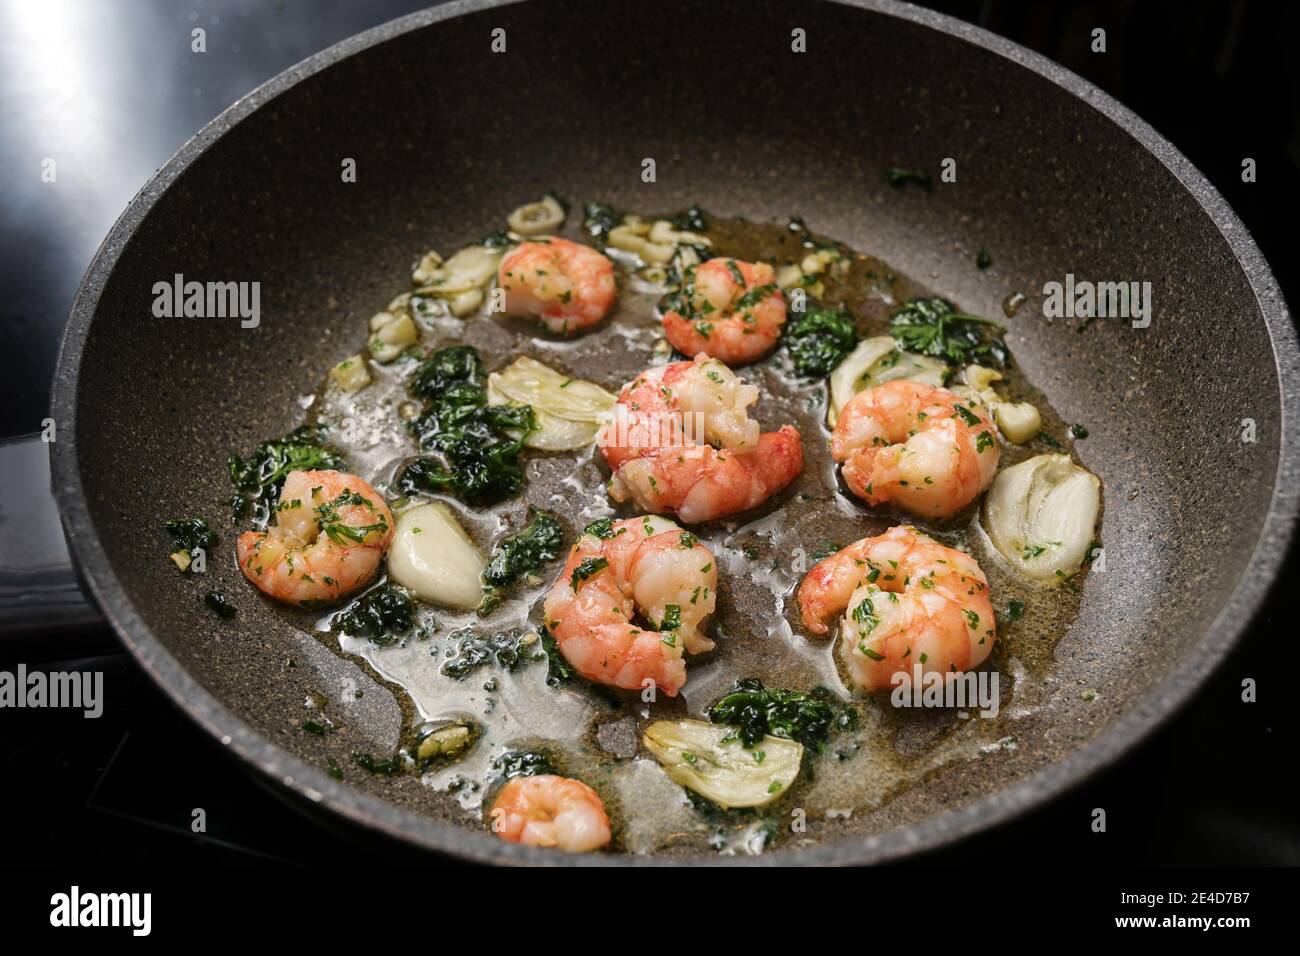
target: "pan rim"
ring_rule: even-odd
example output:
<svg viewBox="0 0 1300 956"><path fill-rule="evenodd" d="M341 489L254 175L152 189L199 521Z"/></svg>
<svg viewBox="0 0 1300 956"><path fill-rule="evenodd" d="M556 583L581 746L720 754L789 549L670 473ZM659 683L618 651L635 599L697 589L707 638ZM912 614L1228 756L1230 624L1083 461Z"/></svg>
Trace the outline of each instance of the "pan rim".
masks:
<svg viewBox="0 0 1300 956"><path fill-rule="evenodd" d="M289 753L253 729L197 681L135 612L94 530L80 480L76 439L76 404L81 359L100 296L124 249L153 206L189 165L237 123L305 79L357 53L414 30L475 12L512 5L523 0L459 0L393 20L344 40L292 66L234 102L183 145L135 195L99 247L78 288L58 356L50 409L61 433L50 449L52 482L69 547L92 596L123 643L154 682L195 721L254 768L290 790L356 824L432 851L476 862L517 864L660 865L707 863L727 865L837 865L881 862L950 844L979 831L994 828L1061 795L1132 751L1185 704L1239 641L1281 573L1293 535L1300 492L1300 350L1287 306L1270 268L1241 221L1215 189L1186 157L1129 109L1057 63L970 23L895 0L832 0L838 3L934 29L1015 63L1093 107L1155 156L1194 198L1219 231L1249 282L1269 334L1279 384L1280 424L1278 463L1270 505L1258 541L1239 581L1201 640L1201 652L1192 654L1142 701L1083 747L1009 787L916 824L807 850L781 849L753 858L694 857L677 858L601 855L577 858L505 843L470 828L427 818L352 788Z"/></svg>

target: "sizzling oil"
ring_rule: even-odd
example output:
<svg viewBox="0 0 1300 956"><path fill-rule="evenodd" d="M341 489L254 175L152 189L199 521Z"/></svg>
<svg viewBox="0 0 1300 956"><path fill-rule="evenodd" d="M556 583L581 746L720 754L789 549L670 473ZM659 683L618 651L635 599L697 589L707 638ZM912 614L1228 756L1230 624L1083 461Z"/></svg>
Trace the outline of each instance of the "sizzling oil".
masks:
<svg viewBox="0 0 1300 956"><path fill-rule="evenodd" d="M879 806L944 765L1016 744L1016 722L1046 706L1061 689L1053 679L1052 652L1078 610L1078 581L1051 589L1023 580L1005 566L980 527L977 505L942 523L865 506L846 492L829 455L825 384L794 376L780 348L773 357L736 372L761 387L754 413L767 431L792 422L804 436L806 468L790 489L754 513L692 529L716 556L720 575L713 652L688 659L688 681L678 698L644 702L636 693L613 694L580 684L551 686L539 641L526 646L513 669L490 662L457 680L442 671L466 633L537 632L548 583L513 591L490 616L423 606L411 635L391 647L328 633L328 615L317 623L318 638L364 660L377 676L400 689L409 728L425 721L467 720L481 733L467 753L422 775L423 784L456 800L468 826L482 826L495 759L508 749L545 752L558 772L580 778L600 792L615 828L614 848L637 854L679 848L750 854L792 839L787 822L797 817L828 822L818 833L834 836L834 823ZM832 635L812 638L803 629L792 594L816 555L906 521L943 543L972 553L988 577L998 625L997 643L983 669L1000 675L1000 713L991 719L955 709L894 709L885 695L865 696L846 687ZM857 711L857 728L833 734L822 754L806 753L801 778L783 798L761 810L724 813L697 808L640 745L642 731L654 719L697 716L743 676L790 689L829 688ZM530 322L490 316L420 318L423 348L472 344L492 370L523 354L615 392L643 368L669 360L655 306L666 289L634 274L625 260L617 262L621 291L616 313L596 330L568 341L549 337ZM486 554L505 535L522 529L529 505L551 511L564 523L570 543L592 519L633 513L613 506L605 492L608 470L591 448L574 454L529 454L522 497L490 508L471 509L448 497L443 499ZM314 418L328 422L353 471L386 493L398 469L418 451L402 422L411 405L404 386L417 361L404 358L374 370L370 386L350 395L325 386L313 404ZM852 262L846 274L827 277L821 302L849 308L864 336L886 334L889 315L908 298L932 293L877 259L845 250ZM804 257L803 236L783 226L715 219L708 232L715 253L781 265ZM1043 431L1069 450L1070 433L1055 411L1012 362L1000 389L1010 401L1032 401L1043 415ZM1055 448L1048 442L1003 446L1003 467Z"/></svg>

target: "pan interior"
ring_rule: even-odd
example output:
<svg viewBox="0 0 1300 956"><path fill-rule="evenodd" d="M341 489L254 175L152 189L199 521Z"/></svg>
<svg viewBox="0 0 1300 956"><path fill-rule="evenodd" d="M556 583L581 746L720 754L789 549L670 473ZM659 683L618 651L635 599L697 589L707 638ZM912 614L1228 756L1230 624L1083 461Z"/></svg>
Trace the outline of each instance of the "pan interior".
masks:
<svg viewBox="0 0 1300 956"><path fill-rule="evenodd" d="M247 594L233 566L211 566L202 589L164 565L161 521L188 513L225 514L225 457L295 426L325 367L364 344L365 320L408 283L410 261L425 249L452 250L499 227L503 212L548 190L577 201L600 198L630 210L668 210L699 202L715 214L775 222L797 213L815 230L883 259L973 312L997 316L1008 293L1029 294L1008 335L1016 360L1066 420L1088 423L1085 461L1105 481L1106 572L1089 574L1075 624L1055 648L1055 703L1020 720L1012 746L947 766L870 812L835 822L834 841L852 841L971 804L1063 759L1149 699L1166 676L1216 639L1207 630L1248 564L1270 507L1280 442L1279 389L1270 339L1247 278L1206 213L1153 155L1085 103L1013 62L914 23L834 4L666 3L655 8L617 0L599 8L537 2L485 10L394 37L304 79L239 122L189 165L149 211L105 285L84 349L76 398L77 462L94 529L138 616L197 681L269 741L319 766L320 740L300 730L308 697L350 708L337 747L380 752L396 743L403 721L400 699L354 659L340 657ZM1118 320L1045 319L1043 284L1069 275L1094 281L1150 281L1155 314L1149 329ZM260 282L261 325L243 330L235 319L156 319L151 313L155 282L186 279ZM423 815L459 817L455 803L410 780L349 773L347 782ZM958 180L925 191L889 189L882 172L891 165L934 168L953 158ZM221 623L199 600L208 587L240 597L236 624ZM806 30L808 53L791 52L791 30ZM971 268L980 246L993 254L993 269ZM506 31L506 53L491 52L496 28ZM356 182L342 181L343 160L356 160ZM644 160L654 159L655 182L643 181Z"/></svg>

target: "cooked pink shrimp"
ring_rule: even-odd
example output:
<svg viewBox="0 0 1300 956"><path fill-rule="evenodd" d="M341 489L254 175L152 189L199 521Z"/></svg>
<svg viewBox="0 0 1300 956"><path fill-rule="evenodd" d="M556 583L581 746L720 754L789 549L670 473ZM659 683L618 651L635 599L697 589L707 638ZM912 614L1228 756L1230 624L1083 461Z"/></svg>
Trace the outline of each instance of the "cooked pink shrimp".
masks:
<svg viewBox="0 0 1300 956"><path fill-rule="evenodd" d="M758 443L759 424L749 417L748 408L759 399L758 387L741 380L722 362L701 351L692 361L682 361L649 369L624 386L619 395L612 420L598 435L598 442L610 467L616 470L626 462L669 446L712 443L737 452L752 450Z"/></svg>
<svg viewBox="0 0 1300 956"><path fill-rule="evenodd" d="M555 333L577 332L600 321L609 312L615 301L617 290L612 261L595 249L561 238L550 238L523 242L505 255L499 265L498 284L505 292L505 310L507 314L535 317Z"/></svg>
<svg viewBox="0 0 1300 956"><path fill-rule="evenodd" d="M786 303L771 266L764 263L751 263L725 257L712 259L686 270L678 310L669 310L663 317L665 336L676 350L689 356L705 350L731 365L748 363L763 357L775 347L786 319Z"/></svg>
<svg viewBox="0 0 1300 956"><path fill-rule="evenodd" d="M814 634L827 634L827 620L841 613L839 652L855 683L869 691L892 687L901 673L910 682L913 667L942 674L973 669L986 659L996 638L996 623L984 574L970 555L944 546L909 526L897 526L878 536L861 540L813 566L799 586L798 598L804 623Z"/></svg>
<svg viewBox="0 0 1300 956"><path fill-rule="evenodd" d="M561 653L578 672L592 681L628 689L642 689L649 682L673 697L687 680L683 652L700 653L714 647L703 628L716 603L717 569L713 554L692 535L667 519L655 515L594 525L579 539L545 601L545 622ZM653 629L634 624L636 616L653 623Z"/></svg>
<svg viewBox="0 0 1300 956"><path fill-rule="evenodd" d="M987 408L973 399L965 400L949 390L907 380L897 380L859 392L843 407L834 429L831 444L832 457L843 464L843 476L851 491L872 506L891 501L909 512L926 517L948 517L961 510L989 486L996 471L1000 453L997 430Z"/></svg>
<svg viewBox="0 0 1300 956"><path fill-rule="evenodd" d="M633 500L641 509L658 513L675 512L685 523L699 523L755 507L787 486L804 468L800 433L789 425L774 433L760 434L758 423L749 417L748 408L758 399L758 387L742 382L725 364L701 352L693 359L646 371L621 390L613 419L597 437L602 451L614 472L608 489L616 501Z"/></svg>
<svg viewBox="0 0 1300 956"><path fill-rule="evenodd" d="M247 578L267 595L280 601L302 604L338 601L372 579L394 534L393 515L382 497L366 482L356 476L331 470L289 472L281 491L273 523L265 532L247 531L237 541L238 564Z"/></svg>
<svg viewBox="0 0 1300 956"><path fill-rule="evenodd" d="M802 472L804 463L800 434L793 426L787 425L776 431L761 434L753 450L743 453L714 448L709 445L688 445L666 448L627 462L615 472L608 490L616 501L632 500L640 509L658 513L673 512L686 524L697 524L754 508L787 486Z"/></svg>
<svg viewBox="0 0 1300 956"><path fill-rule="evenodd" d="M569 852L586 852L598 849L610 843L611 833L608 818L599 795L590 787L578 780L554 775L539 775L510 778L495 799L489 815L492 830L505 842L560 849Z"/></svg>

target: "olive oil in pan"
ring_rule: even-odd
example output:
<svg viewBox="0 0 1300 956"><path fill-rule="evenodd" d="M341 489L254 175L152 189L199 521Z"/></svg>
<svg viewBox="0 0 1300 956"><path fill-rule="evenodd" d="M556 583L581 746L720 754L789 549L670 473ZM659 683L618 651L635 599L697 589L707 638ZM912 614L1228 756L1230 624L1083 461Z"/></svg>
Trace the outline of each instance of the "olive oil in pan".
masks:
<svg viewBox="0 0 1300 956"><path fill-rule="evenodd" d="M613 848L635 853L713 850L742 854L796 841L787 825L795 808L820 825L798 838L798 844L835 837L837 823L872 810L944 765L1014 746L1017 722L1053 704L1053 650L1077 614L1081 576L1052 589L1023 580L1007 567L979 527L978 504L946 522L926 521L885 508L869 509L844 490L828 451L827 385L795 375L781 346L772 357L736 372L761 388L754 414L767 431L793 423L803 435L806 467L791 487L755 512L692 529L714 553L720 574L714 651L688 659L688 680L679 697L648 702L635 693L594 688L580 679L552 685L540 638L542 602L560 562L543 569L540 585L512 588L491 615L424 607L417 628L392 646L325 634L332 612L317 623L318 637L365 661L378 676L402 689L409 724L463 722L474 726L475 742L456 759L436 765L421 778L429 788L457 800L469 825L481 826L499 758L510 751L542 754L554 771L581 779L601 792L615 829ZM835 652L836 636L811 637L800 621L794 593L806 569L833 550L901 523L913 524L944 544L970 552L988 577L998 625L997 643L983 669L1000 675L999 712L993 719L946 709L895 709L885 694L867 696L850 690ZM725 812L696 800L667 777L641 744L641 734L654 719L698 717L742 677L758 677L768 686L803 690L827 687L855 717L831 736L822 754L806 753L804 772L788 794L762 810ZM619 258L620 297L614 313L591 332L571 339L549 337L530 322L480 313L463 319L418 314L423 346L473 345L491 371L523 354L615 392L644 368L669 360L656 309L666 287L635 274ZM328 424L351 469L392 498L394 475L418 450L404 423L418 411L405 388L419 358L407 355L372 371L372 383L354 394L324 386L312 412ZM529 505L557 515L570 545L590 520L633 513L612 503L604 488L609 474L599 454L590 449L566 454L527 453L522 495L490 508L475 508L441 497L485 554L505 535L523 528ZM880 260L839 247L850 258L847 271L826 273L820 302L851 309L861 335L887 335L889 317L901 302L930 293ZM714 219L707 232L715 253L781 265L802 260L808 233L783 226ZM1032 401L1042 413L1044 438L1002 450L1002 467L1072 444L1071 432L1013 362L998 387L1010 401ZM491 659L458 678L446 672L468 635L530 634L511 667Z"/></svg>

